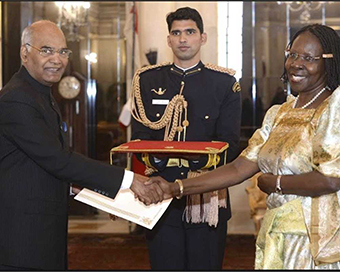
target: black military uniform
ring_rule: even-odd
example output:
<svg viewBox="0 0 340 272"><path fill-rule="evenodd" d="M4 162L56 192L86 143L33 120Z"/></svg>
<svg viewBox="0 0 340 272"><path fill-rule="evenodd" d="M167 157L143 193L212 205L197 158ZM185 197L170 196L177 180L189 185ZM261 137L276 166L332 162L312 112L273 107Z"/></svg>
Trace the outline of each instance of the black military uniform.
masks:
<svg viewBox="0 0 340 272"><path fill-rule="evenodd" d="M208 65L199 62L196 66L188 70L184 71L173 64L163 65L156 65L143 70L140 74L139 86L142 99L147 118L153 122L158 121L162 116L169 101L178 94L184 83L183 94L187 103L189 125L186 132L186 141L221 141L229 143L227 158L228 163L238 155L241 114L241 97L239 84L233 76L228 74L229 70L218 66ZM152 269L160 270L165 269L194 270L204 269L213 270L222 268L227 226L227 221L231 216L229 201L229 196L227 208L219 208L219 222L216 228L204 223L195 224L184 222L183 215L186 199L174 199L166 212L152 231L146 231ZM149 160L152 166L159 171L152 175L159 175L171 183L176 179L186 179L189 168L195 171L207 163L207 157L203 156L198 160L189 160L188 165L168 166L168 158L155 158L150 156ZM164 129L158 130L153 130L132 119L132 139L153 140L164 140ZM177 132L174 139L183 141L184 132L180 134L179 140Z"/></svg>

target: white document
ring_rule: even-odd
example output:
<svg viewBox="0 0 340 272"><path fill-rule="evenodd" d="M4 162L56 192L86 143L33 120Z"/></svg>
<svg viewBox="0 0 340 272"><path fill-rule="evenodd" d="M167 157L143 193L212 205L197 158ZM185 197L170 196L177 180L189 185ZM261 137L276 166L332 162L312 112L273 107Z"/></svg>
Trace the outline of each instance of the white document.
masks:
<svg viewBox="0 0 340 272"><path fill-rule="evenodd" d="M107 197L95 192L88 189L84 188L74 197L77 200L84 203L104 211L140 225L151 230L161 217L168 207L172 200L172 199L165 200L160 203L147 206L134 197L134 193L129 189L122 189L119 191L114 199Z"/></svg>

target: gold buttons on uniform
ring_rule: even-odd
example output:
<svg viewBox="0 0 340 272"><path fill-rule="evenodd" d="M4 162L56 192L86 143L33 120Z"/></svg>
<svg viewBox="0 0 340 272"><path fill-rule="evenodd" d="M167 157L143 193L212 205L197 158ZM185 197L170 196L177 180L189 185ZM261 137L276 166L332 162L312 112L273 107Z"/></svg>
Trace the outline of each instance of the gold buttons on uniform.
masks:
<svg viewBox="0 0 340 272"><path fill-rule="evenodd" d="M160 113L156 113L156 117L160 117Z"/></svg>
<svg viewBox="0 0 340 272"><path fill-rule="evenodd" d="M181 172L182 177L184 174L184 172Z"/></svg>
<svg viewBox="0 0 340 272"><path fill-rule="evenodd" d="M210 118L210 117L211 116L207 115L204 117L206 120Z"/></svg>
<svg viewBox="0 0 340 272"><path fill-rule="evenodd" d="M189 125L189 121L188 120L184 120L182 123L182 124L184 127L188 127Z"/></svg>

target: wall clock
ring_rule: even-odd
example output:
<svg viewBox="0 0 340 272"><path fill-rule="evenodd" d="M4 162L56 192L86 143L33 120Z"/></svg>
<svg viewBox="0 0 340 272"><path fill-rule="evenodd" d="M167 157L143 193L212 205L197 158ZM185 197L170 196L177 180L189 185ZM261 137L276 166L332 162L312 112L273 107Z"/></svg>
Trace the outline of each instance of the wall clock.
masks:
<svg viewBox="0 0 340 272"><path fill-rule="evenodd" d="M77 97L80 92L81 88L81 84L79 80L76 77L72 76L67 76L61 79L58 87L58 91L61 96L66 99L72 99L76 97Z"/></svg>

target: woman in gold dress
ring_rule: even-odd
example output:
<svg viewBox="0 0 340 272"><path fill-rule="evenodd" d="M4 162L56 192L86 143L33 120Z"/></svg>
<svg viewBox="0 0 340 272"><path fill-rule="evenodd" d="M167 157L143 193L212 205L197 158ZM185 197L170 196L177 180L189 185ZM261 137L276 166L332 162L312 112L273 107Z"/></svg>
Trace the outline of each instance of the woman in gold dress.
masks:
<svg viewBox="0 0 340 272"><path fill-rule="evenodd" d="M298 94L297 98L290 94L284 104L272 106L266 113L262 126L253 134L246 149L233 162L201 176L189 179L178 180L174 183L167 183L159 178L152 178L152 182L158 182L168 198L211 191L239 184L259 171L263 173L258 179L258 186L269 195L267 199L267 209L256 242L256 254L255 269L340 269L340 86L340 38L332 28L323 25L315 24L304 27L297 32L287 47L283 80L288 80L292 90Z"/></svg>

